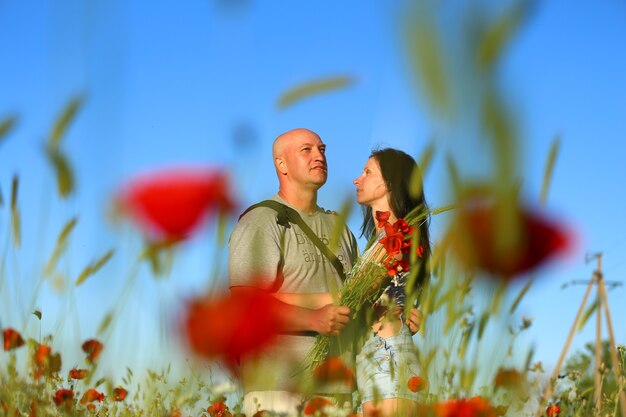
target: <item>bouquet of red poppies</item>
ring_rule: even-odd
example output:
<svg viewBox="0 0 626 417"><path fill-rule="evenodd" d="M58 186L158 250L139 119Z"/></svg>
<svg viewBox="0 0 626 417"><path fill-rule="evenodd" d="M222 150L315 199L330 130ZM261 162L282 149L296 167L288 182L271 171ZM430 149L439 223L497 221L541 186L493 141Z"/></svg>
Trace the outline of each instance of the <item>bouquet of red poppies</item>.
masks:
<svg viewBox="0 0 626 417"><path fill-rule="evenodd" d="M366 331L371 324L373 309L368 307L373 306L381 296L388 284L397 274L410 272L412 264L421 260L424 250L417 237L419 230L414 226L427 219L429 212L420 207L407 214L406 219L400 218L393 224L389 223L390 212L376 212L377 227L385 232L375 237L362 256L356 263L340 290L338 300L340 305L350 307L352 314L351 321L363 326ZM332 337L318 335L314 345L307 358L307 367L311 367L325 359L329 355ZM346 343L339 343L340 349ZM411 255L412 250L416 256Z"/></svg>

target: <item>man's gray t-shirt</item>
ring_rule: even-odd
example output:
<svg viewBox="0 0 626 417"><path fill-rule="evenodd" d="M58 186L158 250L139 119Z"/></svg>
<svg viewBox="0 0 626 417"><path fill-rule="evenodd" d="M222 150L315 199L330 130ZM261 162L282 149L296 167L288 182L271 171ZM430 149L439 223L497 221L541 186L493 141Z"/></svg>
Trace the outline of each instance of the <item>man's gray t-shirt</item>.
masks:
<svg viewBox="0 0 626 417"><path fill-rule="evenodd" d="M258 207L249 212L239 220L232 233L229 242L229 286L255 286L274 291L290 293L320 293L338 289L342 281L331 263L295 224L285 227L277 223L277 211L266 207ZM272 390L295 391L299 380L293 371L300 366L315 340L315 334L280 335L271 347L252 357L241 358L241 379L244 392ZM342 227L335 254L342 263L345 271L350 271L358 255L356 239L346 226L338 226L338 216L319 208L314 214L299 213L305 222L324 243L328 244L336 228ZM337 388L333 391L349 393L350 387ZM284 204L287 203L276 195L272 199Z"/></svg>

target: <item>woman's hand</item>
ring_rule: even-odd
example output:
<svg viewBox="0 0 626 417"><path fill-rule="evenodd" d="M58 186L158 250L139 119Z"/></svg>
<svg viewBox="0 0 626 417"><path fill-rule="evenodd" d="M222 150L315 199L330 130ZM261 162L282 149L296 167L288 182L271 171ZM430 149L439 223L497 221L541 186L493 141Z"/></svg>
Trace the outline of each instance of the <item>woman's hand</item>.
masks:
<svg viewBox="0 0 626 417"><path fill-rule="evenodd" d="M423 318L421 311L413 307L410 311L409 317L406 318L405 321L412 335L415 335L420 329L422 324Z"/></svg>

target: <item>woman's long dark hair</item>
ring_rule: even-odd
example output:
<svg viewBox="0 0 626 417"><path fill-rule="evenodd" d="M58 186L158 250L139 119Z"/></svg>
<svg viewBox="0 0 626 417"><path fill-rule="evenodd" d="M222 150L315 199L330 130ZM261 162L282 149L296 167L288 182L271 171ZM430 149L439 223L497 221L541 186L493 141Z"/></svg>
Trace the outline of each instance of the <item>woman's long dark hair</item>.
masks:
<svg viewBox="0 0 626 417"><path fill-rule="evenodd" d="M422 178L419 166L411 156L399 150L388 148L371 151L370 158L374 158L378 163L389 194L389 201L391 209L397 218L403 218L410 212L416 209L428 212L428 207L424 195L422 183L416 195L412 195L410 188L411 179L416 178L421 182ZM427 261L431 252L429 234L430 215L426 215L423 219L418 222L420 243L424 249L422 259ZM376 235L376 226L373 219L371 206L363 206L363 223L361 229L361 235L371 240ZM418 278L418 287L422 286L428 275L426 271L426 262L422 262Z"/></svg>

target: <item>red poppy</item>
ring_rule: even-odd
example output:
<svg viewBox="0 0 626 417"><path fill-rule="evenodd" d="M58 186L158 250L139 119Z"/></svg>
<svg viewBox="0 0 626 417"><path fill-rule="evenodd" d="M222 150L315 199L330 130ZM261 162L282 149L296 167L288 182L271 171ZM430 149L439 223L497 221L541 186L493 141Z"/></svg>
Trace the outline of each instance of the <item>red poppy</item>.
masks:
<svg viewBox="0 0 626 417"><path fill-rule="evenodd" d="M35 364L39 366L45 366L47 363L49 359L51 353L51 349L48 345L39 344L35 352L34 359Z"/></svg>
<svg viewBox="0 0 626 417"><path fill-rule="evenodd" d="M478 270L508 279L535 269L551 258L566 251L570 245L568 235L563 227L548 219L542 214L519 206L512 221L516 221L518 228L512 228L513 238L505 244L498 234L501 229L497 224L497 219L500 214L493 203L481 204L468 204L459 210L456 225L451 231L455 240L455 247L458 257L468 269Z"/></svg>
<svg viewBox="0 0 626 417"><path fill-rule="evenodd" d="M233 417L229 409L225 404L225 397L221 396L216 400L207 408L207 412L208 412L210 417Z"/></svg>
<svg viewBox="0 0 626 417"><path fill-rule="evenodd" d="M42 344L38 344L33 355L34 371L34 376L36 380L45 374L49 375L56 372L59 372L61 368L61 357L59 353L53 354L49 346Z"/></svg>
<svg viewBox="0 0 626 417"><path fill-rule="evenodd" d="M546 410L546 415L549 417L555 417L559 416L560 412L560 408L558 405L554 404L553 405L549 405Z"/></svg>
<svg viewBox="0 0 626 417"><path fill-rule="evenodd" d="M230 196L230 191L227 176L224 172L195 168L184 168L160 171L138 177L130 182L122 193L119 200L123 209L146 230L147 234L159 240L177 241L186 238L200 223L207 213L216 209L223 212L234 210L234 204Z"/></svg>
<svg viewBox="0 0 626 417"><path fill-rule="evenodd" d="M441 403L435 405L436 414L441 417L496 417L499 415L499 411L495 408L486 400L481 397L475 397L468 399L454 399Z"/></svg>
<svg viewBox="0 0 626 417"><path fill-rule="evenodd" d="M408 388L413 392L417 392L421 391L426 388L428 384L426 380L418 376L412 376L408 381Z"/></svg>
<svg viewBox="0 0 626 417"><path fill-rule="evenodd" d="M396 275L397 273L402 272L408 272L410 269L410 264L409 260L405 259L397 260L393 258L388 259L385 265L388 271L388 275L392 277Z"/></svg>
<svg viewBox="0 0 626 417"><path fill-rule="evenodd" d="M396 232L392 231L391 233L387 233L386 236L380 239L379 243L383 245L388 255L391 256L401 253L403 241L404 241L404 235L400 232Z"/></svg>
<svg viewBox="0 0 626 417"><path fill-rule="evenodd" d="M102 343L95 339L89 339L82 344L82 350L88 355L87 358L90 363L94 363L98 358L103 348Z"/></svg>
<svg viewBox="0 0 626 417"><path fill-rule="evenodd" d="M71 369L69 372L69 374L70 378L78 380L80 380L84 379L87 374L87 370L85 369Z"/></svg>
<svg viewBox="0 0 626 417"><path fill-rule="evenodd" d="M104 398L104 394L99 392L95 389L88 389L83 395L80 401L81 404L86 404L95 401L102 402Z"/></svg>
<svg viewBox="0 0 626 417"><path fill-rule="evenodd" d="M348 386L352 386L354 381L354 374L351 368L346 365L339 357L331 356L322 362L313 369L313 378L318 384L339 382Z"/></svg>
<svg viewBox="0 0 626 417"><path fill-rule="evenodd" d="M524 376L520 372L515 369L504 369L500 368L494 378L494 385L496 388L501 387L507 388L514 387L518 386L524 383Z"/></svg>
<svg viewBox="0 0 626 417"><path fill-rule="evenodd" d="M403 219L399 218L394 225L396 229L397 230L401 232L405 235L409 235L413 233L414 227L413 226L409 226L407 222Z"/></svg>
<svg viewBox="0 0 626 417"><path fill-rule="evenodd" d="M276 335L283 331L283 304L267 292L260 290L251 290L244 295L232 298L228 292L212 299L206 298L193 300L188 304L184 321L186 336L193 350L205 357L222 357L228 366L235 365L240 356L258 351L270 345Z"/></svg>
<svg viewBox="0 0 626 417"><path fill-rule="evenodd" d="M421 244L419 244L416 249L416 253L418 257L419 258L423 258L424 252L424 246Z"/></svg>
<svg viewBox="0 0 626 417"><path fill-rule="evenodd" d="M58 390L57 390L53 398L54 403L58 406L64 405L68 406L68 407L72 405L73 398L75 393L71 390L67 389L60 389Z"/></svg>
<svg viewBox="0 0 626 417"><path fill-rule="evenodd" d="M21 346L25 343L19 332L11 328L7 328L3 330L4 351L8 351L17 348Z"/></svg>
<svg viewBox="0 0 626 417"><path fill-rule="evenodd" d="M306 404L304 410L304 415L313 415L320 410L321 416L327 415L321 411L324 407L332 405L332 403L329 399L322 397L312 397Z"/></svg>
<svg viewBox="0 0 626 417"><path fill-rule="evenodd" d="M29 417L36 417L37 415L37 411L38 405L36 401L34 400L32 400L30 404L29 411ZM16 413L16 415L20 415L18 414Z"/></svg>
<svg viewBox="0 0 626 417"><path fill-rule="evenodd" d="M383 228L383 227L387 222L388 224L388 220L390 217L390 212L388 211L383 212L379 211L376 211L375 214L376 219L378 223L377 222L377 227L379 228Z"/></svg>
<svg viewBox="0 0 626 417"><path fill-rule="evenodd" d="M116 387L113 391L113 400L116 401L123 401L126 397L127 396L127 392L124 388L120 387Z"/></svg>

